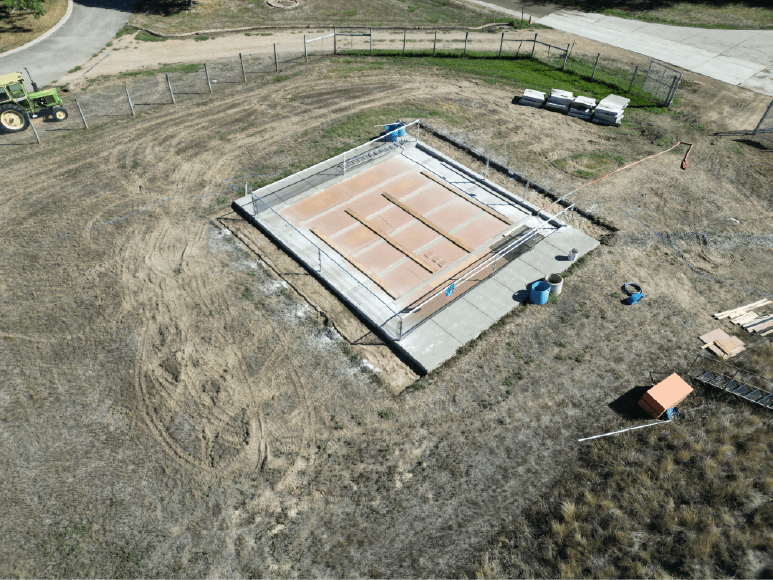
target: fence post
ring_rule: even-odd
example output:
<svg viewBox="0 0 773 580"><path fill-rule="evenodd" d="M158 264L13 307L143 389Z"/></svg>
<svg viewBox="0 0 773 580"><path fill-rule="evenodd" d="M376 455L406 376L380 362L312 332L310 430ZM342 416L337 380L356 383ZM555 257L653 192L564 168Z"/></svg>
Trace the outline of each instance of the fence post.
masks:
<svg viewBox="0 0 773 580"><path fill-rule="evenodd" d="M534 54L536 46L537 39L537 35L535 32L535 35L533 43L533 49L531 54L531 58L534 58Z"/></svg>
<svg viewBox="0 0 773 580"><path fill-rule="evenodd" d="M752 133L752 135L756 135L759 129L762 125L764 121L773 107L773 101L771 101L762 117Z"/></svg>
<svg viewBox="0 0 773 580"><path fill-rule="evenodd" d="M408 30L404 29L404 36L403 49L402 53L404 57L405 54L406 46L406 39L407 31Z"/></svg>
<svg viewBox="0 0 773 580"><path fill-rule="evenodd" d="M369 40L369 54L372 55L372 45L373 39L372 41L373 36L372 27L368 30L370 31Z"/></svg>
<svg viewBox="0 0 773 580"><path fill-rule="evenodd" d="M501 58L502 54L503 47L504 33L505 32L502 32L501 37L499 53L499 58Z"/></svg>
<svg viewBox="0 0 773 580"><path fill-rule="evenodd" d="M593 80L595 76L595 74L598 64L600 56L600 53L598 53L597 58L595 62L594 69L591 78Z"/></svg>
<svg viewBox="0 0 773 580"><path fill-rule="evenodd" d="M568 44L567 43L567 48L565 53L565 57L561 70L565 70L565 68L568 58L569 53L569 49L570 45Z"/></svg>
<svg viewBox="0 0 773 580"><path fill-rule="evenodd" d="M75 104L78 109L83 122L86 130L90 129L89 128L84 115L80 106L76 98L75 100Z"/></svg>
<svg viewBox="0 0 773 580"><path fill-rule="evenodd" d="M680 85L683 75L683 73L680 73L680 75L676 82L675 86L674 86L669 99L668 107L670 107L672 103L676 93Z"/></svg>
<svg viewBox="0 0 773 580"><path fill-rule="evenodd" d="M436 54L436 47L437 35L437 31L434 32L433 52L433 56L437 55Z"/></svg>
<svg viewBox="0 0 773 580"><path fill-rule="evenodd" d="M336 27L334 27L333 37L334 39L334 55L337 54L337 40Z"/></svg>
<svg viewBox="0 0 773 580"><path fill-rule="evenodd" d="M279 72L278 64L278 60L276 48L276 44L275 42L273 46L275 61L275 72Z"/></svg>
<svg viewBox="0 0 773 580"><path fill-rule="evenodd" d="M628 92L630 93L632 89L633 84L637 75L638 69L638 64L635 68L635 70L630 84L629 85Z"/></svg>
<svg viewBox="0 0 773 580"><path fill-rule="evenodd" d="M306 36L304 33L304 50L305 60L307 64L309 62L308 58L307 45L306 40Z"/></svg>
<svg viewBox="0 0 773 580"><path fill-rule="evenodd" d="M27 119L29 124L32 128L38 144L42 144L36 129L28 113L25 111L24 113Z"/></svg>
<svg viewBox="0 0 773 580"><path fill-rule="evenodd" d="M170 79L168 74L166 74L166 78L170 94L172 100L172 104L176 104L176 102L171 85Z"/></svg>
<svg viewBox="0 0 773 580"><path fill-rule="evenodd" d="M465 37L465 42L464 47L463 56L466 56L467 45L468 41L468 37L469 31L467 31Z"/></svg>
<svg viewBox="0 0 773 580"><path fill-rule="evenodd" d="M135 114L135 112L129 93L127 85L125 85L125 90L127 97L131 110L133 116L137 116Z"/></svg>
<svg viewBox="0 0 773 580"><path fill-rule="evenodd" d="M204 63L206 78L210 94L211 93L213 92L212 89L209 75L208 70L207 64L205 63Z"/></svg>
<svg viewBox="0 0 773 580"><path fill-rule="evenodd" d="M245 83L247 82L245 69L242 56L242 53L239 53L240 62L243 75L243 78Z"/></svg>

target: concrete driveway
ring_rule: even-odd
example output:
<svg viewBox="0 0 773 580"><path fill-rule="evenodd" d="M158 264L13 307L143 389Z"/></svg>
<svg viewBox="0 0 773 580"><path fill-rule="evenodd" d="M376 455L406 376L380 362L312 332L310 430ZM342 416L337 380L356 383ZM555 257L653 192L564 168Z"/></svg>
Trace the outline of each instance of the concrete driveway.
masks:
<svg viewBox="0 0 773 580"><path fill-rule="evenodd" d="M30 47L6 56L0 56L0 74L19 71L24 67L28 68L33 78L41 88L64 76L68 71L82 64L107 44L131 16L135 0L115 0L111 1L87 0L76 0L70 17L65 24L49 37Z"/></svg>
<svg viewBox="0 0 773 580"><path fill-rule="evenodd" d="M747 88L773 97L773 30L732 30L695 28L643 23L638 21L607 16L600 14L562 10L539 19L539 23L570 33L651 57L663 62L722 81Z"/></svg>

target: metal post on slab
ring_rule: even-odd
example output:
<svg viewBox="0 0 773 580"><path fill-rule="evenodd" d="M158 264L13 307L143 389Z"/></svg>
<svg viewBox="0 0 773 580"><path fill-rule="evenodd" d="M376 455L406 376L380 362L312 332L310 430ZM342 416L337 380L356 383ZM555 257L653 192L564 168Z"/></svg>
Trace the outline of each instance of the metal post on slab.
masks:
<svg viewBox="0 0 773 580"><path fill-rule="evenodd" d="M369 37L369 54L372 55L372 51L373 35L372 28L370 28L369 31L370 32Z"/></svg>
<svg viewBox="0 0 773 580"><path fill-rule="evenodd" d="M638 68L638 64L635 68L635 70L631 81L629 85L628 92L630 93L636 77L637 76Z"/></svg>
<svg viewBox="0 0 773 580"><path fill-rule="evenodd" d="M25 115L27 118L29 124L32 128L38 144L42 144L36 129L28 113L25 110Z"/></svg>
<svg viewBox="0 0 773 580"><path fill-rule="evenodd" d="M212 90L209 73L208 72L208 68L206 63L204 63L205 73L209 91L210 93L214 92Z"/></svg>
<svg viewBox="0 0 773 580"><path fill-rule="evenodd" d="M487 156L486 161L486 167L484 175L484 179L485 177L487 180L487 176L489 168L490 159Z"/></svg>
<svg viewBox="0 0 773 580"><path fill-rule="evenodd" d="M76 107L77 107L83 122L86 130L90 129L89 128L82 110L81 107L78 102L76 98L75 101Z"/></svg>
<svg viewBox="0 0 773 580"><path fill-rule="evenodd" d="M134 108L129 94L128 88L125 84L125 90L126 94L130 107L131 111L133 116L136 116Z"/></svg>
<svg viewBox="0 0 773 580"><path fill-rule="evenodd" d="M561 70L565 70L565 68L568 58L569 53L569 49L570 45L568 44L567 43L567 48L565 53L565 57Z"/></svg>
<svg viewBox="0 0 773 580"><path fill-rule="evenodd" d="M334 51L334 55L337 54L337 42L336 27L334 27L333 32Z"/></svg>
<svg viewBox="0 0 773 580"><path fill-rule="evenodd" d="M500 59L502 55L503 45L504 36L504 32L502 32L501 36L499 53L499 57Z"/></svg>
<svg viewBox="0 0 773 580"><path fill-rule="evenodd" d="M533 43L533 49L531 54L531 58L534 58L534 54L536 46L537 39L537 35L535 32L535 35Z"/></svg>
<svg viewBox="0 0 773 580"><path fill-rule="evenodd" d="M172 101L172 104L176 104L176 102L171 85L170 79L168 74L166 74L166 79L168 86L168 87Z"/></svg>
<svg viewBox="0 0 773 580"><path fill-rule="evenodd" d="M773 107L773 101L771 101L771 102L768 106L765 113L762 117L752 133L754 135L756 135L759 129L762 125L764 121Z"/></svg>
<svg viewBox="0 0 773 580"><path fill-rule="evenodd" d="M676 82L675 87L674 85L673 90L671 93L668 104L669 108L673 102L673 100L678 89L680 85L683 75L683 73L680 73L680 75Z"/></svg>
<svg viewBox="0 0 773 580"><path fill-rule="evenodd" d="M436 54L436 49L437 35L437 31L434 32L433 52L433 56L437 55Z"/></svg>
<svg viewBox="0 0 773 580"><path fill-rule="evenodd" d="M304 48L305 62L307 63L309 62L308 57L307 45L306 40L306 35L304 35Z"/></svg>
<svg viewBox="0 0 773 580"><path fill-rule="evenodd" d="M243 79L246 84L247 82L246 73L243 61L243 58L241 53L239 53L240 62L243 75Z"/></svg>
<svg viewBox="0 0 773 580"><path fill-rule="evenodd" d="M595 72L596 72L600 56L600 53L598 53L597 58L595 62L594 69L591 78L593 80L595 76Z"/></svg>
<svg viewBox="0 0 773 580"><path fill-rule="evenodd" d="M466 52L467 48L468 38L469 32L466 32L465 38L465 42L464 47L463 56L466 56Z"/></svg>
<svg viewBox="0 0 773 580"><path fill-rule="evenodd" d="M404 29L404 36L403 49L402 53L404 57L405 54L406 46L406 39L407 31L408 30Z"/></svg>
<svg viewBox="0 0 773 580"><path fill-rule="evenodd" d="M273 46L275 61L275 72L278 72L279 70L278 64L278 60L276 48L276 44L275 42Z"/></svg>

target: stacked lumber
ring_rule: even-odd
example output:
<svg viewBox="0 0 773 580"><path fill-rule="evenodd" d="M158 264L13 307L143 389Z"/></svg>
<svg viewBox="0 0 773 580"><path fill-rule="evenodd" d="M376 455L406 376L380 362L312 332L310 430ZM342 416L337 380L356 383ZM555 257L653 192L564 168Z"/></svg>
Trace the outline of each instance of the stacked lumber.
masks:
<svg viewBox="0 0 773 580"><path fill-rule="evenodd" d="M575 99L571 105L568 114L570 116L586 120L590 120L593 115L596 104L596 100L589 97L580 96Z"/></svg>
<svg viewBox="0 0 773 580"><path fill-rule="evenodd" d="M614 125L619 126L624 116L624 110L628 105L631 100L617 95L609 95L595 106L594 115L592 121L597 124L608 125Z"/></svg>
<svg viewBox="0 0 773 580"><path fill-rule="evenodd" d="M545 106L550 109L565 113L568 112L570 106L575 99L573 93L568 91L564 91L559 89L551 89L551 94L548 98Z"/></svg>
<svg viewBox="0 0 773 580"><path fill-rule="evenodd" d="M522 105L529 106L537 108L541 107L545 102L545 93L534 90L529 89L525 89L523 96L519 100L519 104Z"/></svg>
<svg viewBox="0 0 773 580"><path fill-rule="evenodd" d="M714 318L721 319L729 318L732 323L740 325L746 330L751 333L759 332L761 336L766 336L773 333L773 314L758 315L756 309L773 304L773 301L766 299L762 300L726 311L715 314Z"/></svg>
<svg viewBox="0 0 773 580"><path fill-rule="evenodd" d="M721 329L716 329L700 337L705 344L702 348L711 350L715 354L724 360L734 357L745 350L745 343L736 337L732 337L727 334Z"/></svg>

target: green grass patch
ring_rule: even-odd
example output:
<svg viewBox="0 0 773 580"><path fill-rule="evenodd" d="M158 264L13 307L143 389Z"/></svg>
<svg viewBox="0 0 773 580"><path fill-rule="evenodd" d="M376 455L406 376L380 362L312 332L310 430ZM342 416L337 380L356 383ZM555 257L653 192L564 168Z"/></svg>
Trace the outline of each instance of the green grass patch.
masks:
<svg viewBox="0 0 773 580"><path fill-rule="evenodd" d="M168 38L155 36L148 33L142 30L136 34L135 39L140 41L151 42L162 42L167 40Z"/></svg>
<svg viewBox="0 0 773 580"><path fill-rule="evenodd" d="M145 70L120 73L119 78L142 76L150 76L158 74L185 73L193 73L202 70L202 64L166 64L156 69L149 69Z"/></svg>
<svg viewBox="0 0 773 580"><path fill-rule="evenodd" d="M125 25L116 32L115 37L115 38L119 38L125 35L129 34L133 34L137 29L133 26Z"/></svg>
<svg viewBox="0 0 773 580"><path fill-rule="evenodd" d="M68 71L68 74L71 74L76 72L80 70L82 70L82 66L79 65Z"/></svg>

